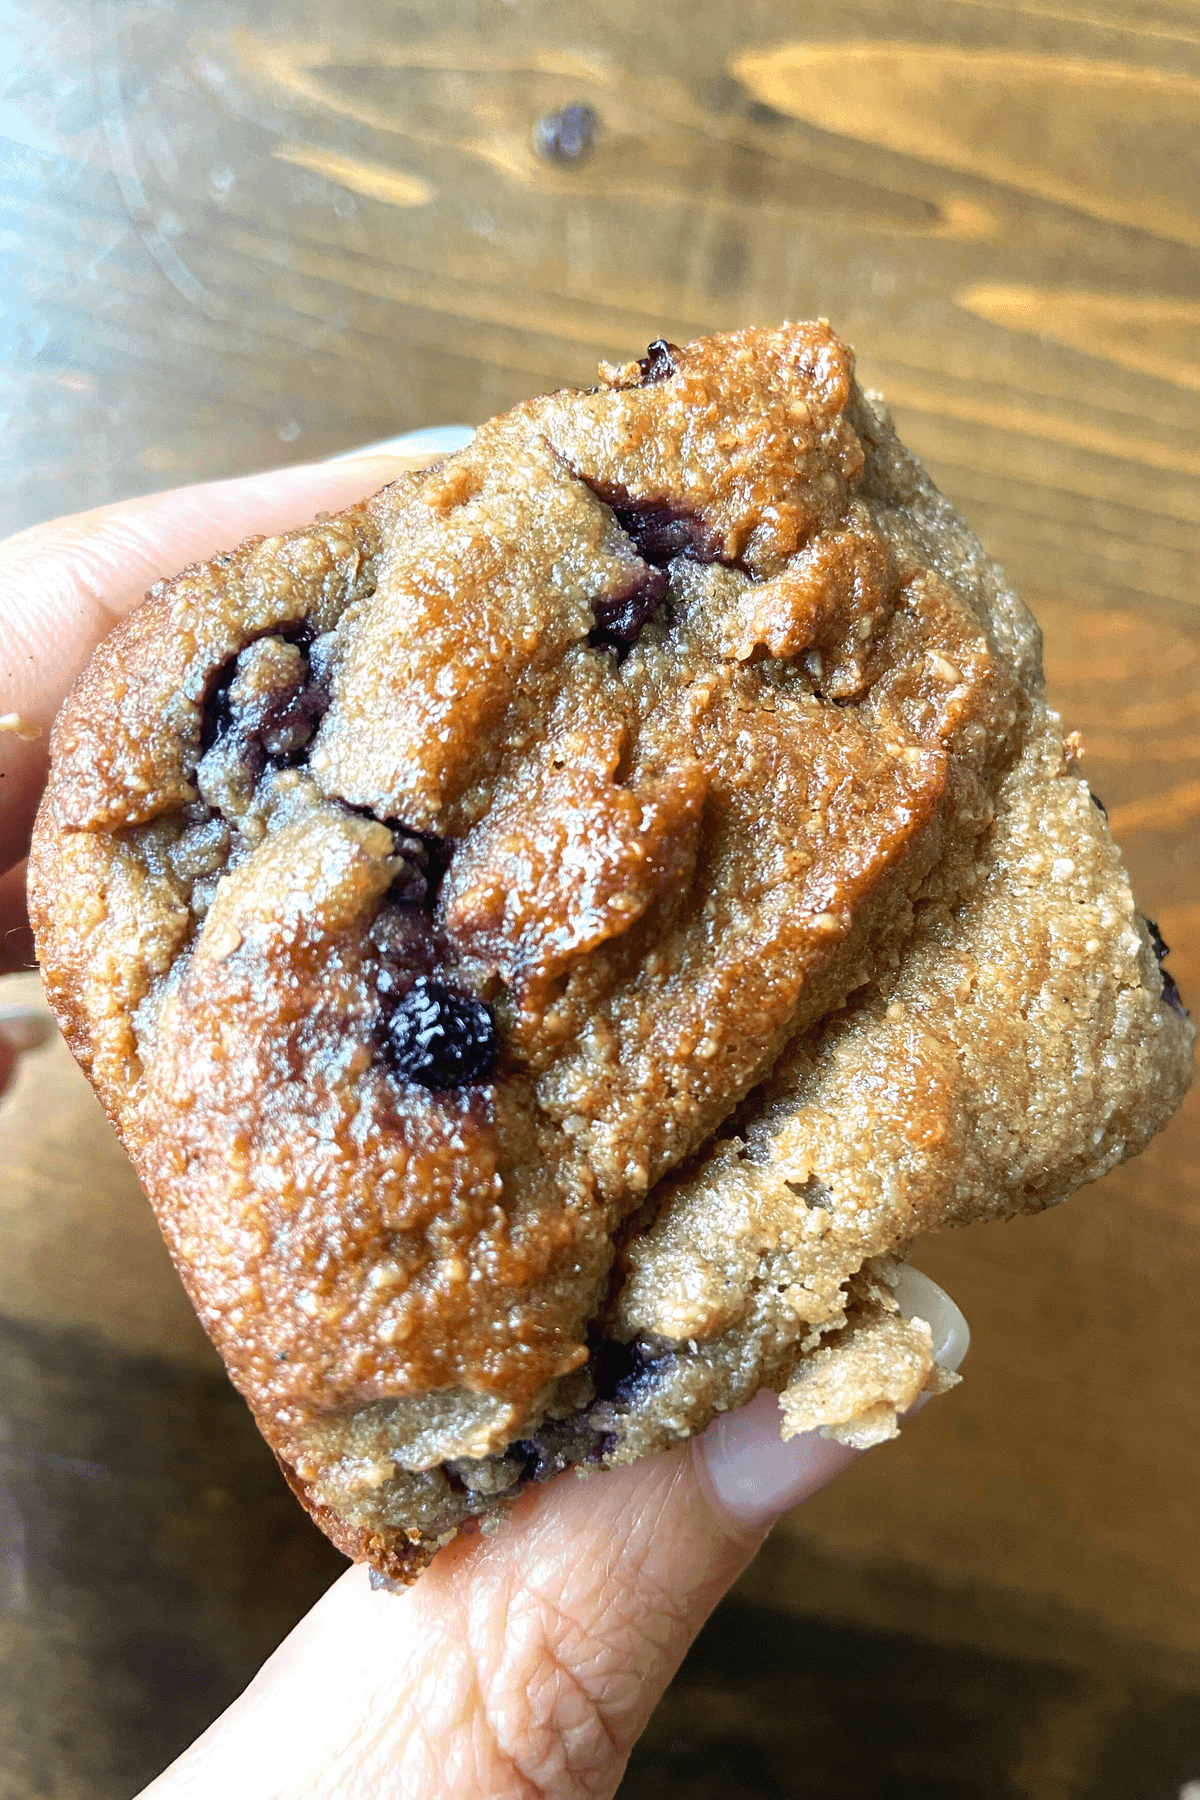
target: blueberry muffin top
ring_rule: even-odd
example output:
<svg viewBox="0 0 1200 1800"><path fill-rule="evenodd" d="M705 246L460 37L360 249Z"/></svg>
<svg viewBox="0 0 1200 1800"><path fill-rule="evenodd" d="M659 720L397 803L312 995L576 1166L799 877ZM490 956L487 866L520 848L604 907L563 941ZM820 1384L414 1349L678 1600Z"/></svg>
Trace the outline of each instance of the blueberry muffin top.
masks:
<svg viewBox="0 0 1200 1800"><path fill-rule="evenodd" d="M685 1432L765 1379L778 1384L888 1302L870 1265L937 1218L866 1190L842 1217L814 1158L827 1106L855 1120L837 1155L918 1129L920 1037L900 1030L887 987L973 893L1019 796L1068 770L1041 698L1036 626L854 386L850 354L820 322L728 334L603 370L596 390L545 395L482 427L467 449L306 530L255 541L160 585L96 654L60 715L31 867L31 897L51 1002L137 1165L198 1312L294 1483L335 1536L393 1573L530 1472L511 1449L585 1415L610 1461L620 1435L604 1358L634 1343L646 1365L736 1330L773 1235L804 1246L787 1341L680 1413ZM1132 1035L1157 1034L1162 1074L1141 1137L1163 1121L1186 1081L1188 1027L1163 1001L1152 952L1129 904L1111 930L1135 930L1128 984L1145 996ZM832 1042L875 1016L897 1059L875 1101L797 1098ZM953 1139L963 1059L951 1052L943 1125L947 1193L967 1152ZM748 1223L729 1147L744 1170L773 1172ZM1110 857L1082 899L1125 879ZM1011 1211L999 1142L990 1176ZM434 1474L463 1504L433 1505Z"/></svg>

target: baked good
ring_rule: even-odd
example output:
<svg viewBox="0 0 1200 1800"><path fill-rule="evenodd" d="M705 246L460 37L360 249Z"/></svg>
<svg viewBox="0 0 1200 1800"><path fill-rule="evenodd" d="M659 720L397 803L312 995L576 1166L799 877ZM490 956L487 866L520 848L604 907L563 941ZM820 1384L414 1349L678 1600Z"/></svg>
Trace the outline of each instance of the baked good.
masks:
<svg viewBox="0 0 1200 1800"><path fill-rule="evenodd" d="M59 716L30 865L31 906L50 1004L133 1158L195 1307L297 1493L335 1542L391 1580L409 1579L467 1521L494 1516L530 1480L652 1453L769 1385L781 1392L787 1431L821 1427L862 1443L882 1437L935 1373L928 1327L896 1310L893 1262L920 1231L1045 1207L1140 1148L1179 1102L1190 1076L1193 1030L1159 966L1105 823L1041 694L1038 629L1014 592L853 380L851 356L827 324L734 332L602 370L598 388L545 395L482 427L468 448L305 530L247 544L158 586L94 656Z"/></svg>

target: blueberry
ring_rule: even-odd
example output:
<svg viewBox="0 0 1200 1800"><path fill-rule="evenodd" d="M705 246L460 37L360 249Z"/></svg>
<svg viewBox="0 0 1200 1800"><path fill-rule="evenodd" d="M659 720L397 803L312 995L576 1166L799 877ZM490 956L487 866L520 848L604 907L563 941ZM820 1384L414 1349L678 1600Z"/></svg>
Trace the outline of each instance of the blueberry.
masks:
<svg viewBox="0 0 1200 1800"><path fill-rule="evenodd" d="M621 485L585 478L596 496L611 507L621 528L632 541L640 563L647 566L635 571L630 585L622 593L596 598L592 603L596 623L588 639L595 648L614 648L622 658L633 645L643 625L659 605L667 590L666 566L678 555L700 562L719 560L713 538L697 515L668 497L636 499Z"/></svg>
<svg viewBox="0 0 1200 1800"><path fill-rule="evenodd" d="M217 762L226 775L239 765L243 810L268 762L275 768L293 766L307 759L307 747L330 701L327 667L318 672L309 659L310 639L306 628L298 627L254 639L217 671L210 688L203 715L201 744L208 770L209 786L215 781ZM210 759L218 751L216 764Z"/></svg>
<svg viewBox="0 0 1200 1800"><path fill-rule="evenodd" d="M632 540L641 560L662 568L678 555L703 563L721 560L719 543L695 512L672 497L664 495L635 497L621 484L584 476L588 485L600 500L611 507L620 526Z"/></svg>
<svg viewBox="0 0 1200 1800"><path fill-rule="evenodd" d="M650 343L645 357L639 360L642 386L651 385L668 378L676 373L675 357L679 347L661 338Z"/></svg>
<svg viewBox="0 0 1200 1800"><path fill-rule="evenodd" d="M1187 1017L1188 1013L1179 990L1170 974L1163 970L1163 988L1162 997L1165 1004L1182 1016Z"/></svg>
<svg viewBox="0 0 1200 1800"><path fill-rule="evenodd" d="M1158 961L1160 966L1169 953L1169 947L1163 939L1157 923L1148 916L1143 915L1144 920Z"/></svg>
<svg viewBox="0 0 1200 1800"><path fill-rule="evenodd" d="M483 1083L490 1079L498 1060L499 1044L492 1009L477 998L422 975L415 980L393 1010L386 1026L387 1051L394 1069L406 1079L432 1089L448 1089Z"/></svg>
<svg viewBox="0 0 1200 1800"><path fill-rule="evenodd" d="M623 1343L614 1339L600 1337L591 1343L590 1370L599 1401L615 1400L620 1404L627 1404L658 1377L670 1357L657 1354L642 1342Z"/></svg>
<svg viewBox="0 0 1200 1800"><path fill-rule="evenodd" d="M398 871L389 890L388 898L402 906L426 910L428 897L428 884L424 855L410 851L407 844L398 844L396 851L398 862Z"/></svg>
<svg viewBox="0 0 1200 1800"><path fill-rule="evenodd" d="M420 836L407 832L403 826L397 826L393 852L399 863L398 873L389 891L389 898L401 905L426 910L431 909L436 889L429 845Z"/></svg>
<svg viewBox="0 0 1200 1800"><path fill-rule="evenodd" d="M670 499L638 499L618 497L613 508L619 523L633 541L641 559L661 568L679 554L702 563L718 560L710 533L695 513Z"/></svg>
<svg viewBox="0 0 1200 1800"><path fill-rule="evenodd" d="M1187 1010L1184 1005L1179 991L1170 973L1162 968L1163 992L1162 996L1164 1003L1183 1016L1187 1016ZM1169 953L1169 947L1165 942L1156 922L1147 916L1143 915L1144 922L1147 928L1160 969Z"/></svg>
<svg viewBox="0 0 1200 1800"><path fill-rule="evenodd" d="M386 1591L390 1593L402 1594L407 1591L404 1583L388 1576L372 1566L368 1573L369 1588L373 1591Z"/></svg>
<svg viewBox="0 0 1200 1800"><path fill-rule="evenodd" d="M524 1482L541 1483L577 1464L595 1460L598 1447L598 1435L585 1416L577 1414L561 1420L548 1419L528 1438L516 1442L511 1448L520 1459L518 1479Z"/></svg>
<svg viewBox="0 0 1200 1800"><path fill-rule="evenodd" d="M648 566L632 588L619 596L595 601L593 607L596 623L588 638L593 647L615 649L622 658L633 645L643 625L659 605L667 591L668 581L665 571Z"/></svg>

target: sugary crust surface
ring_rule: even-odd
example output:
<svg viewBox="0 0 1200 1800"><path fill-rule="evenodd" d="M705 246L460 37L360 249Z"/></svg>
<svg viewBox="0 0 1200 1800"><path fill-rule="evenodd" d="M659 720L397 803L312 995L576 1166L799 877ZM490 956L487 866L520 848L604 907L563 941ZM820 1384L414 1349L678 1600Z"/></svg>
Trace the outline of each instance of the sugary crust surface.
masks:
<svg viewBox="0 0 1200 1800"><path fill-rule="evenodd" d="M308 530L250 544L160 586L95 656L60 716L31 862L31 901L50 1001L136 1163L192 1300L300 1497L343 1550L408 1580L449 1534L569 1463L621 1461L663 1447L769 1383L783 1394L785 1425L875 1441L934 1374L928 1328L896 1313L890 1262L919 1231L1048 1205L1139 1148L1177 1105L1190 1075L1192 1027L1170 1003L1111 838L1040 696L1038 630L1013 591L853 382L849 353L823 323L730 334L604 371L598 390L539 398L482 428L469 449ZM418 1017L454 1051L436 1067L413 1059Z"/></svg>

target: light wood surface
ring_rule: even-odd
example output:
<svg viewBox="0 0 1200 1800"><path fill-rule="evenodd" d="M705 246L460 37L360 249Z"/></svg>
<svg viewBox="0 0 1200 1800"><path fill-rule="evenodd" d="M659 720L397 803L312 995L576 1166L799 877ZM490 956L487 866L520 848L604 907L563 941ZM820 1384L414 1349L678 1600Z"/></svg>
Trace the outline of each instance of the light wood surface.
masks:
<svg viewBox="0 0 1200 1800"><path fill-rule="evenodd" d="M19 15L23 77L0 109L0 182L11 260L9 420L0 450L5 528L142 490L337 452L420 424L478 420L538 389L591 379L596 359L637 355L651 338L822 313L858 348L862 377L889 400L899 429L1017 580L1045 625L1049 691L1087 743L1087 772L1126 850L1142 906L1160 920L1183 996L1200 1005L1200 195L1200 11L1181 0L936 0L904 8L878 0L570 6L513 0L335 7L326 0L153 0L145 8L67 0L49 16ZM963 1386L784 1525L744 1590L750 1599L958 1643L1086 1663L1121 1645L1163 1684L1200 1689L1200 1104L1196 1098L1147 1155L1049 1217L922 1244L916 1260L959 1298L976 1332ZM132 1353L212 1366L127 1169L61 1047L38 1053L0 1113L0 1313L41 1328L85 1328ZM1083 1795L1092 1739L1069 1707L1012 1792ZM533 148L537 118L575 101L596 110L597 146L577 167L547 163Z"/></svg>

